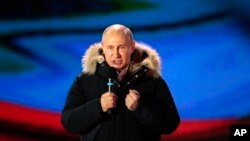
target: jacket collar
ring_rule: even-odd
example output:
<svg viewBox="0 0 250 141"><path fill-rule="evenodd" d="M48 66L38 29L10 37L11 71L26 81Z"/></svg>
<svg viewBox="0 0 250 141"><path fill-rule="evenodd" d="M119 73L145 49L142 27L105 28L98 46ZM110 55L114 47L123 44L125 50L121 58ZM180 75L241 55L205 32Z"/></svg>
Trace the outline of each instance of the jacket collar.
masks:
<svg viewBox="0 0 250 141"><path fill-rule="evenodd" d="M134 52L132 53L130 67L129 66L128 72L132 74L136 72L143 67L144 68L146 67L148 70L147 75L156 78L161 76L161 64L160 57L156 51L149 46L143 43L140 43L136 42L136 46ZM95 43L90 46L86 51L82 58L82 64L83 72L90 75L95 73L95 72L97 68L97 64L102 64L105 60L103 54L102 48L101 47L101 43Z"/></svg>

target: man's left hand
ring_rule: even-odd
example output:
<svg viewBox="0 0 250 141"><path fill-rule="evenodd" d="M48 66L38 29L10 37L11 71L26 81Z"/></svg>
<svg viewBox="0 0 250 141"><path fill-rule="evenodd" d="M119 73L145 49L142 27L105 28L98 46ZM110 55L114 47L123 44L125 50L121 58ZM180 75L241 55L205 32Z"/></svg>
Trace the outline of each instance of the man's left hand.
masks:
<svg viewBox="0 0 250 141"><path fill-rule="evenodd" d="M125 100L125 104L127 108L131 111L132 111L136 110L139 104L140 95L138 91L134 90L129 90L129 92L126 97Z"/></svg>

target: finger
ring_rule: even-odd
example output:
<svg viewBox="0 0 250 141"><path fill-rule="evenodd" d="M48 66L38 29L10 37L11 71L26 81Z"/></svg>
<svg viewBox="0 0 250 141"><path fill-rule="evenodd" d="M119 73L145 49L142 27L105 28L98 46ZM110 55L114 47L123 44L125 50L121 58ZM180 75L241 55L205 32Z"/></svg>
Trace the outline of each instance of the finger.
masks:
<svg viewBox="0 0 250 141"><path fill-rule="evenodd" d="M133 94L139 96L140 96L140 93L138 91L130 89L129 92L129 94Z"/></svg>
<svg viewBox="0 0 250 141"><path fill-rule="evenodd" d="M111 92L105 92L105 93L101 95L105 96L116 95L115 93Z"/></svg>
<svg viewBox="0 0 250 141"><path fill-rule="evenodd" d="M105 97L104 100L107 101L116 101L117 97L113 96L108 96L110 97Z"/></svg>
<svg viewBox="0 0 250 141"><path fill-rule="evenodd" d="M103 102L107 105L116 105L116 100L110 99L112 100L107 100Z"/></svg>
<svg viewBox="0 0 250 141"><path fill-rule="evenodd" d="M139 96L133 93L129 93L131 94L128 94L128 98L129 97L134 101L138 100L139 98Z"/></svg>
<svg viewBox="0 0 250 141"><path fill-rule="evenodd" d="M114 95L114 94L108 92L106 93L105 93L101 96L108 97Z"/></svg>
<svg viewBox="0 0 250 141"><path fill-rule="evenodd" d="M112 93L108 96L111 97L115 100L119 97L115 94L113 93Z"/></svg>
<svg viewBox="0 0 250 141"><path fill-rule="evenodd" d="M117 99L118 98L117 95L110 93L108 93L102 96L104 99L111 99L109 98Z"/></svg>
<svg viewBox="0 0 250 141"><path fill-rule="evenodd" d="M125 99L126 104L128 104L129 101L131 101L131 98L128 94Z"/></svg>
<svg viewBox="0 0 250 141"><path fill-rule="evenodd" d="M116 103L115 102L111 102L107 104L108 109L109 108L113 108L116 107Z"/></svg>
<svg viewBox="0 0 250 141"><path fill-rule="evenodd" d="M133 100L133 97L131 95L133 94L128 94L126 97L127 100L129 101Z"/></svg>
<svg viewBox="0 0 250 141"><path fill-rule="evenodd" d="M127 106L129 106L132 100L130 99L132 98L127 97L125 100L126 107Z"/></svg>
<svg viewBox="0 0 250 141"><path fill-rule="evenodd" d="M115 101L117 100L118 96L114 95L110 95L110 96L105 97L106 100Z"/></svg>
<svg viewBox="0 0 250 141"><path fill-rule="evenodd" d="M140 96L140 93L136 90L131 90L131 92L139 96Z"/></svg>

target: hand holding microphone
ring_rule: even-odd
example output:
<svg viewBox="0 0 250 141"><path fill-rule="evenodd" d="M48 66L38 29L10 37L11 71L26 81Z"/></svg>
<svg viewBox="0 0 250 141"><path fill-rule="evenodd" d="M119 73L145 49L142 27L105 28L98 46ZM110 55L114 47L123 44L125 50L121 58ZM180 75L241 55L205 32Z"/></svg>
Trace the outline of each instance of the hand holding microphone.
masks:
<svg viewBox="0 0 250 141"><path fill-rule="evenodd" d="M107 113L111 114L111 109L116 107L116 101L118 97L117 97L115 93L111 92L111 86L114 84L111 82L111 78L109 78L109 81L107 85L108 85L108 92L104 93L101 97L101 101L100 99L101 103L102 111L105 112L109 112Z"/></svg>
<svg viewBox="0 0 250 141"><path fill-rule="evenodd" d="M105 112L106 112L111 109L116 107L116 101L117 97L114 93L110 92L108 92L104 93L101 97L101 103L102 111Z"/></svg>

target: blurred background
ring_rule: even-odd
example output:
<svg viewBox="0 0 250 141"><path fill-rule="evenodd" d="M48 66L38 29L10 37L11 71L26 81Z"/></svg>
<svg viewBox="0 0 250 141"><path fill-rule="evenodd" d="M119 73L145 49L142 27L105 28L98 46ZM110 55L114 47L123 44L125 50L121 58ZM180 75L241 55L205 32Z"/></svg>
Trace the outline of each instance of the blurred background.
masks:
<svg viewBox="0 0 250 141"><path fill-rule="evenodd" d="M49 141L56 140L79 140L78 136L65 131L60 122L60 115L69 89L74 79L81 71L81 58L88 47L93 43L100 41L102 32L107 26L117 23L124 24L131 28L137 41L145 43L155 48L159 53L162 59L162 68L163 76L171 90L182 120L180 127L172 135L162 135L162 141L172 141L183 140L187 141L200 140L210 141L219 140L228 140L229 124L250 124L250 20L250 0L126 0L95 0L90 1L84 0L1 0L0 5L0 141L34 141L45 140Z"/></svg>

